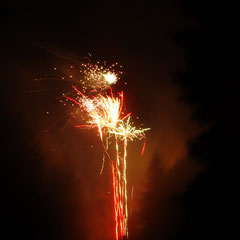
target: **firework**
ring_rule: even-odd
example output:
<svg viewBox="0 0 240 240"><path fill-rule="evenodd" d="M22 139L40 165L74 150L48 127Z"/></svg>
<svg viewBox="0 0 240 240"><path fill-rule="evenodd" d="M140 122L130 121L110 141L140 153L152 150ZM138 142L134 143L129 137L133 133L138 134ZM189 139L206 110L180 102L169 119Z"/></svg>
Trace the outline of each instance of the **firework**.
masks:
<svg viewBox="0 0 240 240"><path fill-rule="evenodd" d="M79 72L83 74L81 82L84 90L87 89L98 92L99 91L103 91L109 89L109 87L117 82L122 74L124 73L121 65L118 65L118 63L112 64L109 66L106 65L106 62L104 62L104 65L101 65L99 61L95 64L87 63L88 64L83 64L81 65L81 69Z"/></svg>
<svg viewBox="0 0 240 240"><path fill-rule="evenodd" d="M150 128L137 128L131 121L131 113L126 113L123 108L124 104L124 96L123 92L119 93L115 97L110 86L118 81L118 75L114 69L114 65L109 68L105 68L98 65L93 65L83 65L86 69L83 71L85 75L83 88L85 91L81 92L76 86L73 86L74 92L76 93L75 97L66 96L66 98L77 104L79 108L87 114L87 119L84 124L75 126L81 128L97 128L105 153L103 160L103 164L106 154L111 164L112 175L115 222L115 235L116 240L128 237L128 217L127 194L127 178L126 174L127 164L127 146L129 141L133 141L135 139L145 139L145 132ZM115 145L115 158L112 160L108 152L109 148L109 140L110 138ZM86 86L91 86L92 89L95 89L95 94L86 95L86 90ZM109 94L104 90L111 89L110 94ZM142 152L143 153L145 146L145 141Z"/></svg>

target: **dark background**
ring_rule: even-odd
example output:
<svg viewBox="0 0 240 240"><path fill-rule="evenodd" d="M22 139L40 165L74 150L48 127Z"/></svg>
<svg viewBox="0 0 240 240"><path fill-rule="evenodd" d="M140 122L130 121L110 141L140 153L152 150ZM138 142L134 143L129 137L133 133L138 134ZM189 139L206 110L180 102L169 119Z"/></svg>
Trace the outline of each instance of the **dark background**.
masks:
<svg viewBox="0 0 240 240"><path fill-rule="evenodd" d="M182 100L195 109L192 118L203 126L210 124L209 130L203 133L194 141L189 143L189 155L201 162L206 167L189 185L186 191L176 198L184 214L184 219L176 229L163 238L159 231L157 206L152 221L152 226L148 228L144 239L213 239L222 238L231 239L231 207L234 196L230 190L233 186L232 173L238 159L231 156L234 138L228 133L234 133L234 119L235 105L238 99L233 90L236 88L236 78L233 74L233 65L235 52L234 35L234 7L229 3L202 1L161 1L157 4L149 2L137 1L126 3L119 1L90 3L78 1L74 3L60 1L55 3L41 2L28 4L18 3L0 3L1 35L0 43L1 49L1 149L1 239L86 239L84 223L79 222L79 233L71 231L71 222L64 219L68 213L58 210L65 204L61 201L71 201L72 209L78 200L67 200L62 197L73 191L70 187L72 182L70 170L61 175L56 171L45 185L39 180L46 167L43 163L40 146L31 143L38 131L27 127L22 116L24 111L27 116L28 108L24 109L21 104L27 99L17 92L32 88L30 79L23 84L17 74L24 75L27 67L32 66L31 72L39 72L39 68L47 68L46 58L40 45L58 52L65 53L74 57L87 56L89 52L101 59L113 60L117 59L129 68L125 71L132 73L139 70L126 61L126 54L146 62L146 71L154 71L158 68L166 68L168 73L173 76L175 84L181 88L185 96ZM181 61L175 51L184 52L184 68L180 67ZM138 91L130 82L129 91ZM34 98L30 101L39 101L38 97ZM172 45L178 45L176 51ZM39 62L38 66L31 62ZM48 104L46 98L43 103ZM151 94L151 89L146 95Z"/></svg>

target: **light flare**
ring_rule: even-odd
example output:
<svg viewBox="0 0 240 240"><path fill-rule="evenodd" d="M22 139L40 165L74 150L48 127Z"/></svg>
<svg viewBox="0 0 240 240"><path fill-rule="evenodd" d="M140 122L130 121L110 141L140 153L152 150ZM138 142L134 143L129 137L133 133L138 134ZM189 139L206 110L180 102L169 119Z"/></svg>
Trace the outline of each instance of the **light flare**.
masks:
<svg viewBox="0 0 240 240"><path fill-rule="evenodd" d="M116 83L117 79L116 75L111 73L106 73L108 74L103 74L104 77L106 81L110 84Z"/></svg>

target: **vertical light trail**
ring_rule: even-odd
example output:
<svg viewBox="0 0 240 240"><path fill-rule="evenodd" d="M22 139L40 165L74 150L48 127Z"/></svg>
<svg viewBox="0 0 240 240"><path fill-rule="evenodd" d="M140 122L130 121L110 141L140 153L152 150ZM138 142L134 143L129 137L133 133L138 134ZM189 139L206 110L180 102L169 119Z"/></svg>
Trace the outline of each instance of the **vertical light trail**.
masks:
<svg viewBox="0 0 240 240"><path fill-rule="evenodd" d="M113 185L113 189L114 201L114 205L115 221L115 228L116 240L118 240L118 210L117 201L118 203L117 194L117 185L118 185L116 181L116 177L114 164L112 160L112 171Z"/></svg>
<svg viewBox="0 0 240 240"><path fill-rule="evenodd" d="M124 186L125 200L124 198L125 203L124 201L125 207L125 229L124 236L125 234L128 238L128 225L127 227L128 221L128 215L127 200L128 200L127 197L127 178L126 173L127 165L126 161L127 155L127 139L125 136L124 141L124 149L123 166L123 174Z"/></svg>

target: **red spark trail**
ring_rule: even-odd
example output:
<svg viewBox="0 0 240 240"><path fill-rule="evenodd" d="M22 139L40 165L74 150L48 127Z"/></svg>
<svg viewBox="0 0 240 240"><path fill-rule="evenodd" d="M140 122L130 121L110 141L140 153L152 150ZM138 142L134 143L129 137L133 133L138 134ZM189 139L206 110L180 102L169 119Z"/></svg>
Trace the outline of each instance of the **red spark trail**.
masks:
<svg viewBox="0 0 240 240"><path fill-rule="evenodd" d="M78 101L67 96L64 97L74 102L75 104L80 105L80 103Z"/></svg>
<svg viewBox="0 0 240 240"><path fill-rule="evenodd" d="M146 139L144 139L143 148L142 146L141 156L143 156L145 150L146 144Z"/></svg>
<svg viewBox="0 0 240 240"><path fill-rule="evenodd" d="M86 96L74 86L72 84L72 88L83 97Z"/></svg>

